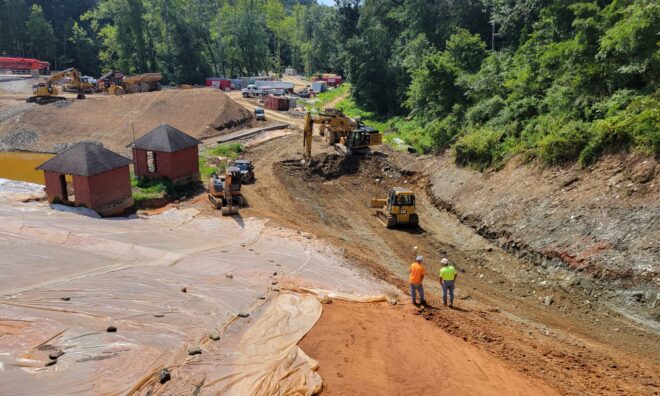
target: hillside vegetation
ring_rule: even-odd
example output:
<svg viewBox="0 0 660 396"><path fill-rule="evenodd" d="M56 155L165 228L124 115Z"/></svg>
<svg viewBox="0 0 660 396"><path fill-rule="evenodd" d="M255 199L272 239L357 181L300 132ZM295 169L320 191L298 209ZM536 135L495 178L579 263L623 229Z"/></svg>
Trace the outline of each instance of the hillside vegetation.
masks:
<svg viewBox="0 0 660 396"><path fill-rule="evenodd" d="M637 150L657 156L660 151L660 94L658 90L660 5L653 1L515 1L505 0L461 2L454 7L443 1L403 1L367 0L361 10L357 33L347 44L350 79L354 86L354 101L357 106L380 115L408 115L407 119L396 119L386 127L423 151L452 147L457 163L481 168L500 163L512 155L522 153L531 158L538 157L548 164L578 161L584 165L593 163L602 153L613 150Z"/></svg>
<svg viewBox="0 0 660 396"><path fill-rule="evenodd" d="M637 151L658 156L660 138L659 47L660 5L655 0L463 0L336 0L332 8L309 0L74 0L0 0L0 53L35 56L48 60L57 68L76 66L89 75L114 68L130 73L158 71L170 82L201 83L206 75L236 76L283 72L289 66L305 73L336 72L344 74L352 84L352 96L338 105L350 114L358 115L426 152L452 148L458 164L483 168L500 164L516 153L552 164L576 162L591 164L607 151Z"/></svg>

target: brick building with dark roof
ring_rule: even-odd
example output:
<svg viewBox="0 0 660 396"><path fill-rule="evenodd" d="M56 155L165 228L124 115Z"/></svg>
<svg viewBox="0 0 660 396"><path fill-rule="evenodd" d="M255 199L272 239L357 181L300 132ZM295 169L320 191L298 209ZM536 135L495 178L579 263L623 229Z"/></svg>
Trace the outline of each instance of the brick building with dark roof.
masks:
<svg viewBox="0 0 660 396"><path fill-rule="evenodd" d="M133 204L129 167L132 161L95 143L82 142L74 145L37 167L38 170L44 171L46 190L49 202L60 201L90 208L104 216L109 216L121 214ZM72 175L73 194L69 194L69 188L67 184L66 175Z"/></svg>
<svg viewBox="0 0 660 396"><path fill-rule="evenodd" d="M137 177L154 179L161 178L169 178L173 183L182 183L200 180L198 150L198 146L202 142L167 124L162 124L147 133L128 146L132 148L135 173Z"/></svg>

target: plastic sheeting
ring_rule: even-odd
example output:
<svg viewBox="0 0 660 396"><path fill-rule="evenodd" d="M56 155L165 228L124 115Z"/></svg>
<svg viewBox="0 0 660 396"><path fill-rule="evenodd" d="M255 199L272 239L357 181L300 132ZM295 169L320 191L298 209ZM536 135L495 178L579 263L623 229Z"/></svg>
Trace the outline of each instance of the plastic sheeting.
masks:
<svg viewBox="0 0 660 396"><path fill-rule="evenodd" d="M147 394L151 392L170 394L247 394L308 395L320 389L321 380L316 373L317 364L295 345L319 318L322 307L314 295L279 291L279 287L311 291L322 290L359 301L382 297L389 289L344 261L335 249L309 235L286 229L267 227L259 219L197 217L196 210L175 210L147 218L103 220L52 210L45 203L18 203L5 192L26 193L24 188L11 188L5 183L0 186L0 348L0 394L22 395L99 394ZM46 367L49 353L60 350L64 352L55 365ZM159 374L164 367L171 372L171 381L159 384ZM187 350L198 346L203 353L191 356ZM221 336L218 342L208 338L214 331ZM106 332L107 326L115 326L118 332Z"/></svg>

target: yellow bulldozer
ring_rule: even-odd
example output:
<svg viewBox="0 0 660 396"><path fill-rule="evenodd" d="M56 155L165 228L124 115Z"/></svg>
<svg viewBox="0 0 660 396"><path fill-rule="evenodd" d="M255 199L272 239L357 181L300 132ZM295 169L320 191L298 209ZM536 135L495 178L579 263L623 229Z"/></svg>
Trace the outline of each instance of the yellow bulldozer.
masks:
<svg viewBox="0 0 660 396"><path fill-rule="evenodd" d="M214 173L211 177L208 188L209 190L208 199L213 204L216 209L221 209L222 216L234 215L238 214L238 207L246 205L246 201L241 192L241 170L237 167L231 166L226 168L224 175L218 175Z"/></svg>
<svg viewBox="0 0 660 396"><path fill-rule="evenodd" d="M324 137L327 144L334 146L336 150L342 154L347 155L369 149L369 147L382 144L383 138L380 132L363 124L360 120L353 119L343 114L341 111L333 109L326 109L324 113L320 113L314 117L310 112L306 113L303 133L304 159L305 163L309 163L311 159L311 153L313 130L314 124L319 124L319 134Z"/></svg>
<svg viewBox="0 0 660 396"><path fill-rule="evenodd" d="M417 227L420 223L416 212L415 195L410 188L395 187L390 190L388 198L384 199L372 199L370 205L373 208L377 208L375 215L387 228L395 228L401 226L406 226Z"/></svg>
<svg viewBox="0 0 660 396"><path fill-rule="evenodd" d="M33 96L28 97L25 102L29 103L46 104L67 99L63 96L59 96L59 91L56 84L60 81L66 79L68 80L62 88L66 91L78 92L78 99L85 99L85 93L93 92L95 89L94 85L81 79L80 72L74 68L70 68L53 74L46 81L33 85Z"/></svg>

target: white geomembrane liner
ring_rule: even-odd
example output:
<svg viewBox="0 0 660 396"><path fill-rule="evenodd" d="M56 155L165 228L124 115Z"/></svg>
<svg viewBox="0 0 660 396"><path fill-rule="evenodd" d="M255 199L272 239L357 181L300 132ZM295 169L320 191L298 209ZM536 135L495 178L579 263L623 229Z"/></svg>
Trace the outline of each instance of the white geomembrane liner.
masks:
<svg viewBox="0 0 660 396"><path fill-rule="evenodd" d="M258 219L196 217L197 210L170 210L162 215L132 219L98 219L50 209L44 202L20 203L30 189L3 180L0 187L0 395L123 394L185 394L262 395L308 395L321 390L321 379L316 372L318 366L296 344L313 327L323 311L317 295L360 301L384 300L393 289L359 271L340 257L337 250L305 233L266 226ZM45 367L49 353L59 350L64 352L55 365ZM160 385L159 374L166 367L172 380ZM189 357L188 348L200 347L203 353ZM208 337L215 331L221 336L217 342ZM106 332L107 326L116 326L117 332ZM247 318L238 317L238 313L249 313Z"/></svg>

